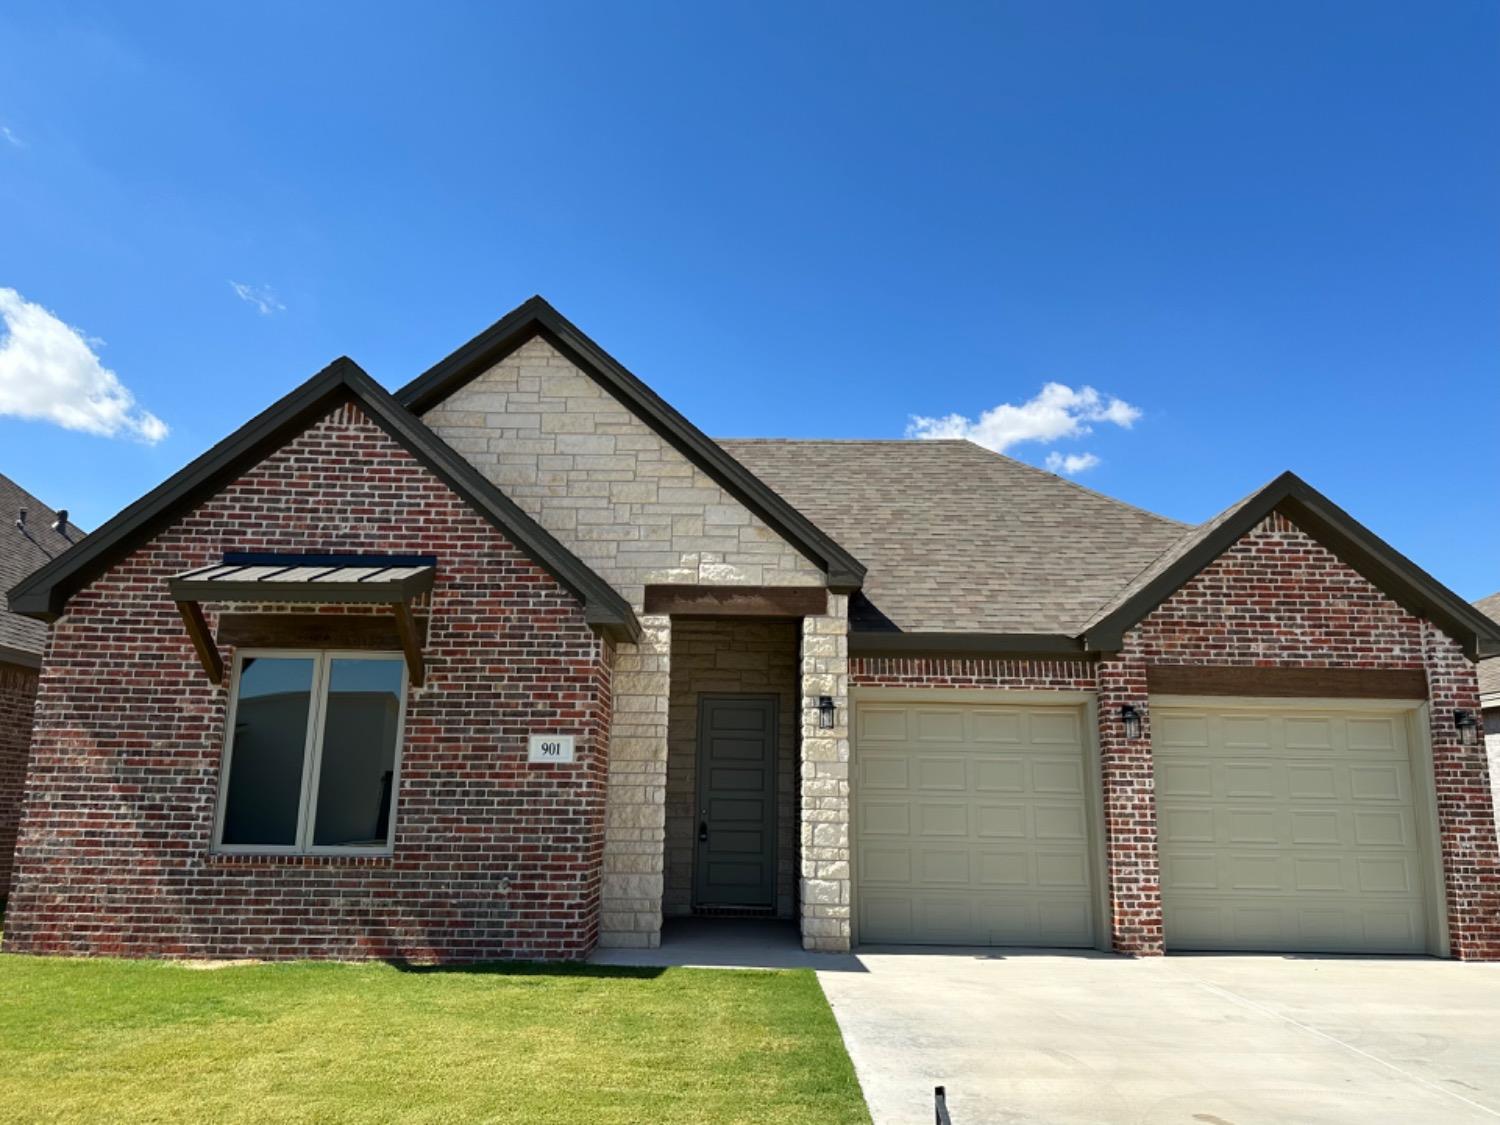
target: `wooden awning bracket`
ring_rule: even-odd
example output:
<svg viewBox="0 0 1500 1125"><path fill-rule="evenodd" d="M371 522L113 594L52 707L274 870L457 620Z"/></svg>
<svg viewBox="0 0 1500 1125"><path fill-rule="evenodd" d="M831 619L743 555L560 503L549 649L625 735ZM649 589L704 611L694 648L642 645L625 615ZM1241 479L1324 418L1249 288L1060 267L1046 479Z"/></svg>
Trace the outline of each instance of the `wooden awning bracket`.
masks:
<svg viewBox="0 0 1500 1125"><path fill-rule="evenodd" d="M224 678L224 665L199 602L179 600L175 603L200 661L211 683L217 686L222 685Z"/></svg>

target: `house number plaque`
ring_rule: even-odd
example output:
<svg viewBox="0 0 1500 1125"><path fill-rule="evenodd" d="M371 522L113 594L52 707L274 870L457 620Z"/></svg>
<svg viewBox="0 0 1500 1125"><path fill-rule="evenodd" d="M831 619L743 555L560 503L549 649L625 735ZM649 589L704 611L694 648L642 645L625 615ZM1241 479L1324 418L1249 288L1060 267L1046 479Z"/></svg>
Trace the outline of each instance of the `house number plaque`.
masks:
<svg viewBox="0 0 1500 1125"><path fill-rule="evenodd" d="M572 763L575 759L574 735L530 735L528 761L532 763Z"/></svg>

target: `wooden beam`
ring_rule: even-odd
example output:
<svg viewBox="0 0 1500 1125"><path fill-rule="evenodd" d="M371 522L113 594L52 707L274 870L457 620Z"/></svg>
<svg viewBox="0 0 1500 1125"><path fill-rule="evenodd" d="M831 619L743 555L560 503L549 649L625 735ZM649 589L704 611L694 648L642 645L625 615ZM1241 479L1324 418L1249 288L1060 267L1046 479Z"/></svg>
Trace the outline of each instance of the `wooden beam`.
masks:
<svg viewBox="0 0 1500 1125"><path fill-rule="evenodd" d="M223 661L212 638L200 604L193 601L176 601L176 605L202 665L211 683L217 686L223 684L224 672Z"/></svg>
<svg viewBox="0 0 1500 1125"><path fill-rule="evenodd" d="M408 676L410 684L415 687L423 686L425 678L425 670L421 637L409 605L401 601L391 605L402 647L408 666Z"/></svg>
<svg viewBox="0 0 1500 1125"><path fill-rule="evenodd" d="M402 650L403 643L395 621L387 615L286 613L224 613L219 616L217 639L220 647L285 648L316 648L391 651ZM420 638L424 631L425 620L418 618L416 624Z"/></svg>
<svg viewBox="0 0 1500 1125"><path fill-rule="evenodd" d="M1429 695L1425 671L1418 669L1281 668L1181 665L1152 665L1147 668L1148 691L1152 694L1288 698L1320 698L1425 699Z"/></svg>
<svg viewBox="0 0 1500 1125"><path fill-rule="evenodd" d="M827 610L827 590L821 587L780 587L669 585L647 585L644 596L644 609L646 613L685 616L732 617L796 617L825 614Z"/></svg>

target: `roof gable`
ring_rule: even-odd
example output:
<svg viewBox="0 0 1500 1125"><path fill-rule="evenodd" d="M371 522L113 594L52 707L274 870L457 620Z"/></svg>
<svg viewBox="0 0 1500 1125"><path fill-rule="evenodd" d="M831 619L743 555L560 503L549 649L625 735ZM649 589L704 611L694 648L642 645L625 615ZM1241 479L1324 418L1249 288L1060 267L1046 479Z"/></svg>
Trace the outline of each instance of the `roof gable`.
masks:
<svg viewBox="0 0 1500 1125"><path fill-rule="evenodd" d="M1294 474L1286 472L1249 497L1185 535L1131 581L1084 629L1085 648L1111 652L1120 646L1125 633L1274 511L1279 511L1407 611L1431 620L1461 644L1470 659L1500 654L1500 626L1483 615Z"/></svg>
<svg viewBox="0 0 1500 1125"><path fill-rule="evenodd" d="M62 614L70 596L168 524L180 513L197 505L341 402L355 401L368 417L582 602L587 622L611 635L634 640L640 628L629 606L614 589L532 519L347 357L341 357L102 526L94 533L17 585L9 594L10 610L49 622Z"/></svg>
<svg viewBox="0 0 1500 1125"><path fill-rule="evenodd" d="M697 428L538 295L533 297L394 394L397 402L419 416L498 363L532 338L541 336L582 371L783 538L827 573L828 588L844 592L859 588L866 574L863 564L720 446Z"/></svg>

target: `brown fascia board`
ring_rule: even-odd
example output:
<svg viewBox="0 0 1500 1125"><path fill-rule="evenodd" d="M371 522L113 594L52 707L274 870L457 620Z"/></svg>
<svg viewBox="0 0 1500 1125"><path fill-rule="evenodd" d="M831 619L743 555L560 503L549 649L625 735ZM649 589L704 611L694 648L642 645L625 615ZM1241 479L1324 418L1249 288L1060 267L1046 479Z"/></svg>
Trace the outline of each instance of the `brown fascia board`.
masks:
<svg viewBox="0 0 1500 1125"><path fill-rule="evenodd" d="M495 365L533 337L540 335L649 427L736 498L810 560L826 571L828 589L844 594L862 587L866 567L701 431L541 297L534 296L395 393L397 402L419 416Z"/></svg>
<svg viewBox="0 0 1500 1125"><path fill-rule="evenodd" d="M279 448L336 403L355 400L372 420L583 602L585 621L615 639L638 639L640 627L627 601L525 513L347 357L342 356L89 535L8 592L11 611L49 622L61 616L72 594L138 546L152 538L180 512L210 497L243 469Z"/></svg>
<svg viewBox="0 0 1500 1125"><path fill-rule="evenodd" d="M947 632L851 631L848 640L850 656L927 658L938 657L1012 659L1093 659L1095 654L1086 651L1082 639L1064 634L1038 633L957 633Z"/></svg>
<svg viewBox="0 0 1500 1125"><path fill-rule="evenodd" d="M1090 651L1116 651L1122 646L1124 634L1275 510L1280 512L1408 611L1432 621L1461 644L1470 661L1500 653L1500 627L1495 624L1296 475L1287 471L1247 500L1236 511L1122 605L1088 629L1082 640Z"/></svg>

